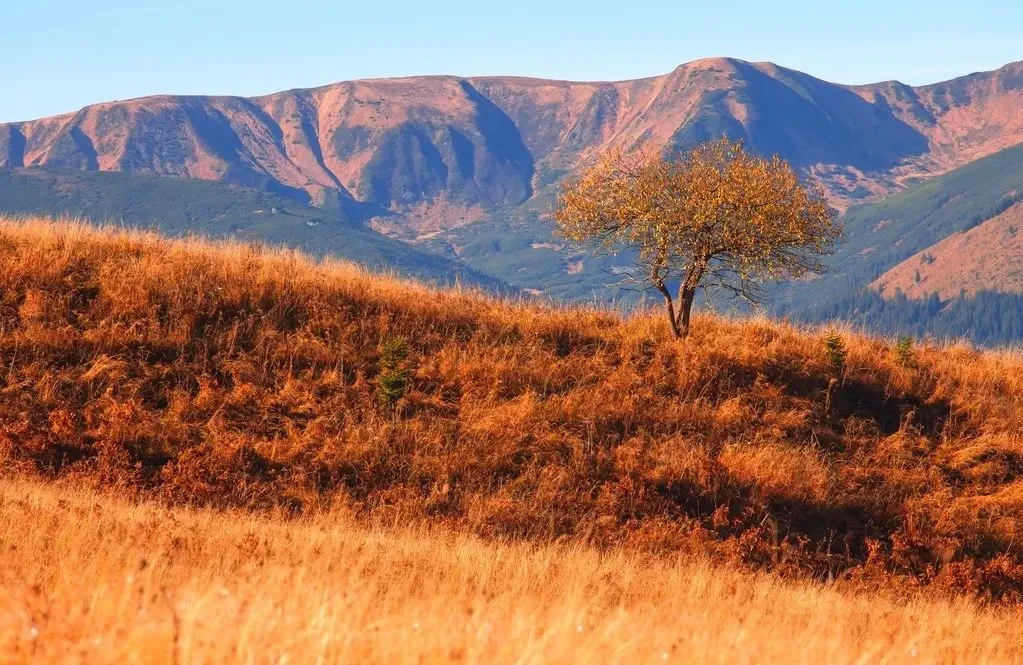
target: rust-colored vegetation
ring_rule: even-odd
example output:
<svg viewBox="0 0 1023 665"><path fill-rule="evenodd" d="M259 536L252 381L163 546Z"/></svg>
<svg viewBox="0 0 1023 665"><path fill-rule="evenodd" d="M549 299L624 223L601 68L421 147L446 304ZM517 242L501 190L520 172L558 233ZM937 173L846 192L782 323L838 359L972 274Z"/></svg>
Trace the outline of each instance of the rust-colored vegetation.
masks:
<svg viewBox="0 0 1023 665"><path fill-rule="evenodd" d="M42 477L60 476L169 502L306 512L343 502L361 521L391 523L431 522L493 538L549 540L567 536L601 547L697 553L783 574L962 591L1010 600L1023 598L1023 363L1018 353L915 345L909 358L890 341L840 333L841 362L836 361L834 336L761 320L736 322L709 316L695 316L688 341L674 342L659 317L504 302L473 293L441 292L280 251L159 239L151 235L32 220L0 226L0 456L10 473ZM403 347L391 371L406 372L406 384L381 398L381 349Z"/></svg>

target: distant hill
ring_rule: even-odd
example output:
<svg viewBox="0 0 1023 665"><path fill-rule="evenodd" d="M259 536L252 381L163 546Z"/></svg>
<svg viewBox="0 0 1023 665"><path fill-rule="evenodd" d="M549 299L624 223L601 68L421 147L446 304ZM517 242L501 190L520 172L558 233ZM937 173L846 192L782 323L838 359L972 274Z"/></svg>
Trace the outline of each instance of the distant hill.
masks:
<svg viewBox="0 0 1023 665"><path fill-rule="evenodd" d="M871 285L887 295L901 292L910 297L923 298L934 293L947 300L961 293L974 294L982 290L1023 293L1023 203L1016 202L1005 211L966 231L954 233L897 265L883 274Z"/></svg>
<svg viewBox="0 0 1023 665"><path fill-rule="evenodd" d="M865 286L902 261L952 235L969 230L1002 213L1015 203L1023 199L1023 144L978 160L941 176L914 184L906 190L876 202L851 208L843 218L846 228L846 236L832 263L842 280L852 285Z"/></svg>
<svg viewBox="0 0 1023 665"><path fill-rule="evenodd" d="M438 284L462 283L505 292L514 290L506 284L450 260L421 251L346 219L340 212L315 208L284 196L227 183L172 177L141 176L118 172L54 171L39 169L0 169L0 214L64 216L155 229L167 235L199 234L214 238L231 238L294 247L318 256L331 256L352 260L376 270L388 271Z"/></svg>
<svg viewBox="0 0 1023 665"><path fill-rule="evenodd" d="M981 159L936 178L914 184L905 191L876 202L851 208L844 217L847 238L830 261L831 273L817 280L787 285L776 292L774 312L809 321L845 319L880 332L926 334L942 337L966 336L983 343L1018 343L1023 337L1023 276L1019 268L1023 253L1020 229L1023 225L1023 144Z"/></svg>

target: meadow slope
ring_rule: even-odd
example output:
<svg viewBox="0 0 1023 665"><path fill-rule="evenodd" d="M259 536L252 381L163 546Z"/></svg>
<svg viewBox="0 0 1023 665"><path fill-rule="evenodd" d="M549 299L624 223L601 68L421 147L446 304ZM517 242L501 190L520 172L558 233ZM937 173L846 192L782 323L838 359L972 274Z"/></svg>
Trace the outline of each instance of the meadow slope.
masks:
<svg viewBox="0 0 1023 665"><path fill-rule="evenodd" d="M853 593L845 589L714 567L699 557L655 557L621 549L599 552L579 544L491 543L444 530L367 528L342 509L301 518L163 507L149 503L134 503L79 488L0 481L0 660L7 664L285 664L542 663L863 664L955 663L1006 664L1023 661L1018 630L1023 614L1019 608L984 608L964 599L927 599Z"/></svg>
<svg viewBox="0 0 1023 665"><path fill-rule="evenodd" d="M1023 361L1017 352L921 346L899 357L891 342L844 333L844 368L828 357L823 334L761 320L736 322L700 315L687 343L671 342L659 315L623 318L609 312L506 302L467 292L442 292L259 246L221 246L41 221L0 224L0 458L9 475L60 478L173 504L314 514L326 506L343 505L360 524L435 525L492 539L545 542L566 538L605 550L698 555L720 563L869 587L918 588L1010 601L1023 598ZM393 414L379 405L376 393L382 345L399 338L410 345L410 389Z"/></svg>

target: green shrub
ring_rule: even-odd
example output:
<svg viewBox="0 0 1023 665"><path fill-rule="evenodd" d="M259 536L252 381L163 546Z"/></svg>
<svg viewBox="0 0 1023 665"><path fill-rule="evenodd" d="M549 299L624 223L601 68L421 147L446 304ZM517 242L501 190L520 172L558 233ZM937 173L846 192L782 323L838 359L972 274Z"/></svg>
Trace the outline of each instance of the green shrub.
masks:
<svg viewBox="0 0 1023 665"><path fill-rule="evenodd" d="M909 336L900 336L897 341L894 349L896 360L902 367L908 368L914 366L914 357L913 338Z"/></svg>
<svg viewBox="0 0 1023 665"><path fill-rule="evenodd" d="M380 347L379 372L377 378L377 384L376 395L381 408L393 415L399 402L407 393L410 382L410 369L408 363L408 345L402 338L387 338Z"/></svg>
<svg viewBox="0 0 1023 665"><path fill-rule="evenodd" d="M828 362L836 376L841 377L844 375L847 353L846 347L840 335L836 332L828 332L825 338L824 343L828 358Z"/></svg>

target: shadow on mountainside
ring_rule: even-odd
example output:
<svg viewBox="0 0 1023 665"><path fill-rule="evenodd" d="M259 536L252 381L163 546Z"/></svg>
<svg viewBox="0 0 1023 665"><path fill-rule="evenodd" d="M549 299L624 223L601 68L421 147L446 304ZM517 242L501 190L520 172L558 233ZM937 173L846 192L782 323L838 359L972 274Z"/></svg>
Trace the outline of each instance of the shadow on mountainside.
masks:
<svg viewBox="0 0 1023 665"><path fill-rule="evenodd" d="M752 150L765 155L779 155L800 168L820 163L848 165L865 172L887 170L909 158L925 154L929 148L928 138L896 116L885 100L872 104L847 88L826 82L796 71L779 68L773 77L750 63L731 61L738 74L735 89L708 91L701 99L702 111L676 132L672 142L676 147L685 148L725 135L733 139L742 139ZM733 109L736 101L750 111L747 117L739 119Z"/></svg>

